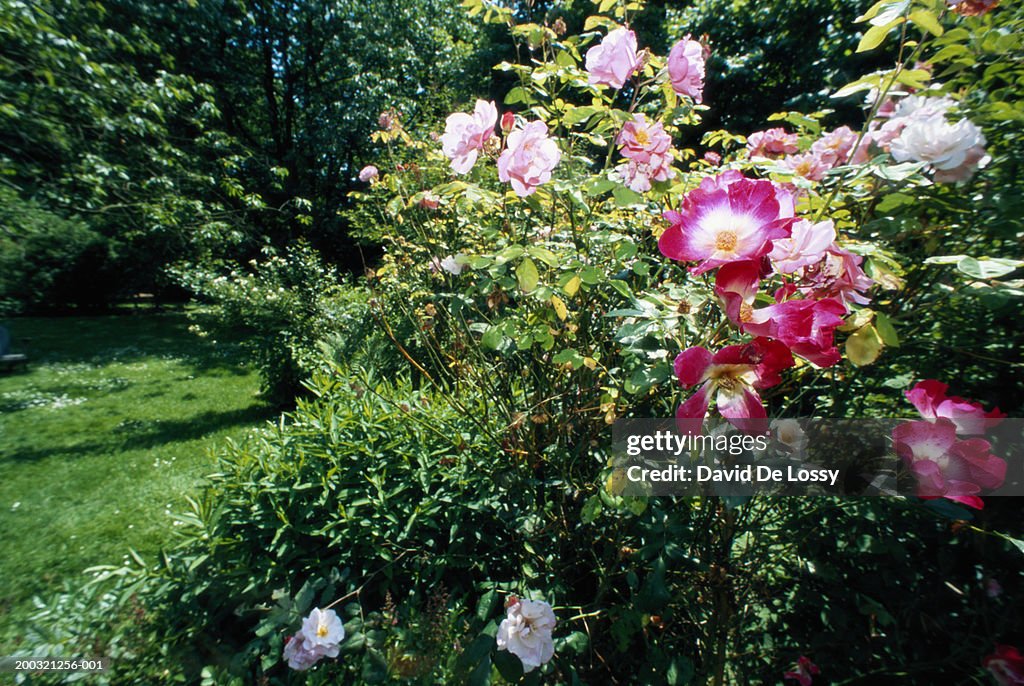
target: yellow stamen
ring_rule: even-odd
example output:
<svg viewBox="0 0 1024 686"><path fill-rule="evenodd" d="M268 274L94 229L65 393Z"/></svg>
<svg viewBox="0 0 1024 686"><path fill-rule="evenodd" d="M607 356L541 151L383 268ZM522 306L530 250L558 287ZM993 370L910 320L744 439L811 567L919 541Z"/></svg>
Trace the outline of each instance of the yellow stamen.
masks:
<svg viewBox="0 0 1024 686"><path fill-rule="evenodd" d="M725 252L731 252L735 250L737 243L737 237L735 232L731 230L726 230L718 233L715 240L715 246L717 250Z"/></svg>
<svg viewBox="0 0 1024 686"><path fill-rule="evenodd" d="M634 134L634 137L638 144L646 147L650 142L650 138L646 130L642 129L637 129Z"/></svg>
<svg viewBox="0 0 1024 686"><path fill-rule="evenodd" d="M328 636L328 628L324 625L319 625L316 632L318 637L322 638Z"/></svg>

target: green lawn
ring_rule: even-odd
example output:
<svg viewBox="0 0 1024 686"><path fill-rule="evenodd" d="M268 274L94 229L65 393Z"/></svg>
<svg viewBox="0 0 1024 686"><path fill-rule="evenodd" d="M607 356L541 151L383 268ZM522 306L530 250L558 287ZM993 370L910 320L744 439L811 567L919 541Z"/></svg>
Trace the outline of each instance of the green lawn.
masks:
<svg viewBox="0 0 1024 686"><path fill-rule="evenodd" d="M130 547L144 555L156 552L174 536L170 513L183 510L183 495L196 492L204 475L215 470L209 449L224 438L240 438L274 414L256 395L260 383L256 372L245 365L235 344L206 342L189 332L187 316L180 312L88 317L24 318L6 322L14 342L14 351L27 353L32 360L28 370L0 374L0 650L30 607L32 595L44 595L92 565L120 563Z"/></svg>

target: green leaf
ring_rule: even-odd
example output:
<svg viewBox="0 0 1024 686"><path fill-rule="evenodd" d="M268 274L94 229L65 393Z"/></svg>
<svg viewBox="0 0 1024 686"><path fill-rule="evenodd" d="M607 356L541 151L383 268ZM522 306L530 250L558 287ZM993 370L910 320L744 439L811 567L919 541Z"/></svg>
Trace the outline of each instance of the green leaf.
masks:
<svg viewBox="0 0 1024 686"><path fill-rule="evenodd" d="M494 350L498 350L501 346L504 338L500 326L490 326L481 339L481 344L485 349Z"/></svg>
<svg viewBox="0 0 1024 686"><path fill-rule="evenodd" d="M877 47L883 42L890 31L895 27L903 23L905 19L901 17L886 24L879 26L873 26L864 33L856 49L857 53L869 51Z"/></svg>
<svg viewBox="0 0 1024 686"><path fill-rule="evenodd" d="M616 204L620 207L627 207L633 205L643 203L643 197L638 193L622 185L616 185L613 190L613 195Z"/></svg>
<svg viewBox="0 0 1024 686"><path fill-rule="evenodd" d="M529 293L536 289L539 281L539 274L535 264L529 257L525 257L516 269L516 274L520 289L525 293Z"/></svg>
<svg viewBox="0 0 1024 686"><path fill-rule="evenodd" d="M981 279L994 279L1010 273L1023 266L1024 261L1018 260L998 258L979 258L965 257L957 263L958 270L972 278Z"/></svg>
<svg viewBox="0 0 1024 686"><path fill-rule="evenodd" d="M516 683L524 674L522 661L516 656L508 651L502 650L497 650L493 656L493 662L499 673L504 680L510 683Z"/></svg>
<svg viewBox="0 0 1024 686"><path fill-rule="evenodd" d="M881 353L882 347L882 340L874 326L868 324L855 331L847 340L845 346L847 357L855 366L868 366L877 360Z"/></svg>
<svg viewBox="0 0 1024 686"><path fill-rule="evenodd" d="M603 508L600 496L594 495L587 500L583 507L580 515L582 523L586 524L590 524L594 522L600 514Z"/></svg>
<svg viewBox="0 0 1024 686"><path fill-rule="evenodd" d="M878 334L885 345L892 347L899 347L899 339L896 331L889 317L882 313L876 313L875 324Z"/></svg>
<svg viewBox="0 0 1024 686"><path fill-rule="evenodd" d="M913 24L935 36L941 36L944 31L937 18L932 12L921 9L910 13L908 18Z"/></svg>

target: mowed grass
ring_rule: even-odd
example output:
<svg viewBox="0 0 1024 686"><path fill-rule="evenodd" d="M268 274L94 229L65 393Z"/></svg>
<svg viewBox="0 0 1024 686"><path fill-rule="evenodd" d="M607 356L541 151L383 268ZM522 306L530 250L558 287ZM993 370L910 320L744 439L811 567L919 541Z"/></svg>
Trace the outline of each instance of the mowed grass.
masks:
<svg viewBox="0 0 1024 686"><path fill-rule="evenodd" d="M230 437L238 440L274 414L257 396L259 381L256 372L245 365L235 344L206 342L189 332L186 314L179 312L87 317L23 318L7 321L15 351L30 355L29 370L0 374L0 620L0 654L19 621L32 609L32 596L44 597L94 564L120 564L131 548L148 557L173 541L173 513L185 509L184 495L198 492L204 475L216 471L210 448Z"/></svg>

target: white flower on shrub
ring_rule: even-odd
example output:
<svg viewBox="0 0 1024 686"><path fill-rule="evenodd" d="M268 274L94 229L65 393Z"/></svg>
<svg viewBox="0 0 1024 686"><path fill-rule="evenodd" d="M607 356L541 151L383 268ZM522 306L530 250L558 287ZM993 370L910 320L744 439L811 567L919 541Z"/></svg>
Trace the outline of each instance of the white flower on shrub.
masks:
<svg viewBox="0 0 1024 686"><path fill-rule="evenodd" d="M315 607L310 614L303 622L301 633L307 645L311 647L335 648L335 654L329 657L337 656L337 645L344 639L345 633L341 620L333 610L321 610Z"/></svg>
<svg viewBox="0 0 1024 686"><path fill-rule="evenodd" d="M500 625L497 635L497 646L499 650L507 650L518 657L523 665L524 672L529 672L549 661L554 655L552 632L556 624L556 618L550 605L544 601L520 600L512 596L507 607L507 615Z"/></svg>
<svg viewBox="0 0 1024 686"><path fill-rule="evenodd" d="M300 671L307 670L323 657L335 658L339 653L339 645L346 635L340 619L333 610L315 608L303 621L301 630L286 640L283 652L283 656L291 668Z"/></svg>
<svg viewBox="0 0 1024 686"><path fill-rule="evenodd" d="M936 181L962 180L969 177L976 168L983 167L990 159L984 152L985 138L979 128L967 119L962 119L955 123L948 122L942 114L931 116L913 116L891 144L890 151L894 159L900 162L911 161L928 163L936 172Z"/></svg>
<svg viewBox="0 0 1024 686"><path fill-rule="evenodd" d="M440 261L439 265L443 270L455 275L459 275L466 266L456 261L456 255L449 255Z"/></svg>

